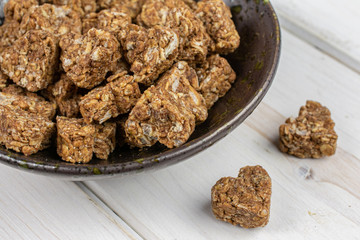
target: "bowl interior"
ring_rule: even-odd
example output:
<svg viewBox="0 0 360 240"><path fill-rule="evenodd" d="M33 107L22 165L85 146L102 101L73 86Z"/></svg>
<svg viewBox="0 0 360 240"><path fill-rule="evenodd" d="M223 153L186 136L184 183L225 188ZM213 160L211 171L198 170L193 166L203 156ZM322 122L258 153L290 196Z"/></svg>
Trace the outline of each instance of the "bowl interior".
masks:
<svg viewBox="0 0 360 240"><path fill-rule="evenodd" d="M159 144L149 148L140 150L126 147L117 148L108 160L93 159L89 164L73 164L64 162L57 156L55 147L40 152L32 156L27 157L0 146L0 160L4 163L25 169L31 169L41 173L81 179L85 177L100 177L116 175L139 170L164 166L180 161L206 148L228 133L248 116L262 99L270 85L276 70L280 48L280 31L276 15L270 3L264 0L225 0L226 4L230 6L234 21L241 38L241 43L239 49L226 57L237 74L237 78L230 91L214 105L210 111L207 121L198 126L188 142L184 145L175 149L169 149Z"/></svg>

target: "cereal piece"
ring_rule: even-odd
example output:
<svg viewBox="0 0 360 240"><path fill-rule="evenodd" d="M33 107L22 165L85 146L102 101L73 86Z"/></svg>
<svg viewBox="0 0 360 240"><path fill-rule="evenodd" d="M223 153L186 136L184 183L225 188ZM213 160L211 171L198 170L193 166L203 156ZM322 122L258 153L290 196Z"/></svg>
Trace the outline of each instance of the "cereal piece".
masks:
<svg viewBox="0 0 360 240"><path fill-rule="evenodd" d="M106 160L110 154L114 151L116 144L116 123L111 123L107 122L101 125L96 125L96 130L94 142L94 152L97 158Z"/></svg>
<svg viewBox="0 0 360 240"><path fill-rule="evenodd" d="M128 119L125 124L125 130L128 144L141 148L154 145L158 141L170 148L177 147L185 143L189 138L195 128L195 117L192 113L175 101L175 100L170 93L162 92L154 86L150 86L143 94L130 113Z"/></svg>
<svg viewBox="0 0 360 240"><path fill-rule="evenodd" d="M122 76L114 75L109 78L115 79L103 87L99 87L91 91L81 99L80 106L80 111L82 115L87 123L91 123L94 121L100 124L112 118L116 117L120 114L128 113L135 104L140 97L141 93L137 83L134 81L133 76Z"/></svg>
<svg viewBox="0 0 360 240"><path fill-rule="evenodd" d="M82 26L80 15L67 6L58 6L47 4L31 7L26 15L24 16L20 25L20 33L24 35L27 31L35 29L39 29L47 31L53 34L57 38L70 32L77 33L81 34Z"/></svg>
<svg viewBox="0 0 360 240"><path fill-rule="evenodd" d="M88 125L81 119L62 117L57 116L57 152L60 157L65 161L73 163L88 163L92 159L95 140L96 129L95 125Z"/></svg>
<svg viewBox="0 0 360 240"><path fill-rule="evenodd" d="M53 119L56 113L56 104L47 101L42 97L34 93L29 92L15 85L10 85L3 89L0 93L0 105L9 107L9 109L20 109L32 114L45 118L50 120Z"/></svg>
<svg viewBox="0 0 360 240"><path fill-rule="evenodd" d="M115 72L117 65L117 63L121 57L121 54L119 49L120 45L116 38L108 32L98 29L91 29L83 36L79 35L69 34L60 39L60 46L62 50L61 59L63 68L67 75L78 87L90 89L100 84L104 80L108 72Z"/></svg>
<svg viewBox="0 0 360 240"><path fill-rule="evenodd" d="M109 85L104 86L96 88L89 92L88 94L81 98L80 105L80 111L86 123L91 123L95 121L101 124L111 118L116 117L119 115L118 109L115 101L115 97Z"/></svg>
<svg viewBox="0 0 360 240"><path fill-rule="evenodd" d="M139 98L141 97L141 93L137 82L135 81L133 76L129 76L129 75L124 76L123 77L121 73L111 76L108 84L110 87L115 98L115 101L119 114L124 114L129 112L136 103Z"/></svg>
<svg viewBox="0 0 360 240"><path fill-rule="evenodd" d="M53 3L54 5L63 6L67 6L73 10L77 11L80 15L80 16L84 16L85 14L92 13L96 12L97 7L96 0L54 0Z"/></svg>
<svg viewBox="0 0 360 240"><path fill-rule="evenodd" d="M83 31L84 35L89 29L94 28L101 29L109 32L112 34L117 35L121 30L126 29L126 28L131 22L131 18L125 10L121 8L110 8L112 9L107 9L103 10L98 13L91 13L85 16L83 20Z"/></svg>
<svg viewBox="0 0 360 240"><path fill-rule="evenodd" d="M51 138L55 130L55 124L49 120L40 116L33 114L28 113L20 109L12 109L7 106L0 105L0 144L5 145L6 149L11 149L17 152L21 152L27 156L33 154L50 146L51 142Z"/></svg>
<svg viewBox="0 0 360 240"><path fill-rule="evenodd" d="M131 71L134 72L134 77L136 81L145 85L150 86L158 77L162 73L172 66L178 55L179 39L177 33L166 27L158 26L148 29L143 28L143 27L131 24L127 30L122 31L119 35L123 48L126 52L125 57L131 65Z"/></svg>
<svg viewBox="0 0 360 240"><path fill-rule="evenodd" d="M151 27L158 25L168 27L179 34L180 49L179 54L179 60L192 61L205 61L208 52L208 48L211 44L211 37L206 33L206 29L201 21L197 19L192 11L185 3L180 0L148 0L144 5L140 14L138 15L137 20L140 25Z"/></svg>
<svg viewBox="0 0 360 240"><path fill-rule="evenodd" d="M196 122L202 122L206 120L208 115L207 109L205 104L205 100L196 90L193 86L198 86L198 79L195 70L190 67L186 62L182 61L177 63L158 80L157 86L165 91L169 92L173 96L174 96L177 102L179 102L195 115Z"/></svg>
<svg viewBox="0 0 360 240"><path fill-rule="evenodd" d="M120 8L111 8L113 9L108 9L100 11L97 16L98 20L98 24L96 28L105 30L115 35L117 35L122 29L126 29L127 26L131 23L131 19L130 15L128 15L126 11Z"/></svg>
<svg viewBox="0 0 360 240"><path fill-rule="evenodd" d="M56 44L56 40L52 34L48 32L40 30L33 30L28 32L17 40L12 46L7 48L2 52L0 54L0 62L2 71L18 85L30 91L35 92L46 88L51 82L54 74L57 69L58 49Z"/></svg>
<svg viewBox="0 0 360 240"><path fill-rule="evenodd" d="M267 172L260 166L249 166L241 168L237 178L229 177L222 178L211 188L212 210L216 218L230 223L234 225L240 225L241 227L248 228L264 227L268 223L270 212L271 185L271 179Z"/></svg>
<svg viewBox="0 0 360 240"><path fill-rule="evenodd" d="M300 107L299 115L296 119L292 118L288 118L285 124L281 125L279 129L280 139L280 149L281 151L295 156L301 158L319 158L335 154L337 144L336 144L338 136L334 130L335 124L331 118L331 114L328 109L317 102L311 101L307 101L305 106Z"/></svg>
<svg viewBox="0 0 360 240"><path fill-rule="evenodd" d="M134 19L140 13L144 0L97 0L97 2L100 8L102 9L117 8L121 8L127 11L130 16L130 17Z"/></svg>
<svg viewBox="0 0 360 240"><path fill-rule="evenodd" d="M218 54L210 56L206 61L206 62L196 69L196 72L199 79L200 88L200 92L205 99L207 108L210 109L217 100L225 95L230 88L232 83L236 80L236 74L229 64L226 59L221 57Z"/></svg>
<svg viewBox="0 0 360 240"><path fill-rule="evenodd" d="M30 7L38 5L38 1L36 0L9 0L4 6L4 14L7 21L11 21L13 20L18 22L19 23L20 23L23 17L28 11Z"/></svg>
<svg viewBox="0 0 360 240"><path fill-rule="evenodd" d="M203 97L191 86L189 80L194 81L192 78L197 78L195 71L188 66L186 62L178 62L160 78L156 86L152 86L145 91L132 110L125 125L126 136L130 144L139 147L152 146L158 141L170 148L177 147L183 144L187 141L194 130L196 122L204 121L207 117L207 111Z"/></svg>
<svg viewBox="0 0 360 240"><path fill-rule="evenodd" d="M237 31L234 23L231 18L232 16L229 7L221 0L203 0L198 3L198 7L195 13L198 18L202 20L206 28L207 32L215 42L215 49L213 49L216 53L227 54L235 51L238 47L240 43L240 37Z"/></svg>
<svg viewBox="0 0 360 240"><path fill-rule="evenodd" d="M5 21L5 23L4 24L0 26L0 53L6 48L13 45L15 41L19 38L19 28L20 26L18 22L16 21Z"/></svg>
<svg viewBox="0 0 360 240"><path fill-rule="evenodd" d="M55 84L51 90L52 94L55 98L55 100L59 108L59 111L60 115L65 116L71 118L76 117L78 116L80 111L79 106L80 100L80 96L77 92L77 88L71 80L64 74L62 74L60 80L57 82Z"/></svg>

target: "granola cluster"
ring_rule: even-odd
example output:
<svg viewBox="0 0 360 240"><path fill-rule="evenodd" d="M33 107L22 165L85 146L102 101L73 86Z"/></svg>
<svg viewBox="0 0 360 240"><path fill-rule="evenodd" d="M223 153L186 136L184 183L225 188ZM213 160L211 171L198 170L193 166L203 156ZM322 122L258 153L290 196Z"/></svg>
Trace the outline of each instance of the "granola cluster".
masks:
<svg viewBox="0 0 360 240"><path fill-rule="evenodd" d="M0 53L6 49L4 48L6 48L13 45L15 41L19 38L19 23L16 21L5 21L5 23L1 26L0 27Z"/></svg>
<svg viewBox="0 0 360 240"><path fill-rule="evenodd" d="M205 26L207 32L215 43L215 48L211 50L217 53L223 54L227 54L236 50L240 43L240 37L233 22L231 18L232 16L229 7L221 0L203 0L198 3L198 7L195 13L198 18L201 19Z"/></svg>
<svg viewBox="0 0 360 240"><path fill-rule="evenodd" d="M104 30L109 32L116 36L119 32L127 27L131 22L131 18L127 11L122 8L110 8L112 9L107 9L103 10L98 13L93 13L86 15L84 19L83 20L83 33L87 33L91 28L95 28Z"/></svg>
<svg viewBox="0 0 360 240"><path fill-rule="evenodd" d="M179 62L161 77L156 86L152 86L145 91L130 113L128 119L125 124L125 130L127 138L130 144L141 148L154 145L158 141L170 148L177 147L183 144L187 141L194 130L196 121L204 121L207 117L207 111L203 97L191 86L189 79L196 76L195 71L188 66L186 62Z"/></svg>
<svg viewBox="0 0 360 240"><path fill-rule="evenodd" d="M87 163L92 159L94 154L101 159L107 159L109 154L115 149L115 139L116 123L106 123L102 125L98 124L88 124L82 119L62 117L58 116L56 120L57 124L57 152L61 158L65 161L73 163Z"/></svg>
<svg viewBox="0 0 360 240"><path fill-rule="evenodd" d="M58 54L58 50L55 37L51 33L40 30L31 30L14 42L13 45L7 48L0 53L0 60L1 70L13 81L20 86L30 91L35 92L46 88L50 84L57 69Z"/></svg>
<svg viewBox="0 0 360 240"><path fill-rule="evenodd" d="M12 108L8 106L0 105L0 144L5 145L6 148L22 153L27 156L33 154L50 146L52 137L55 132L55 124L48 119L36 114L32 114L19 108Z"/></svg>
<svg viewBox="0 0 360 240"><path fill-rule="evenodd" d="M51 120L53 119L56 113L56 106L55 104L45 100L44 98L34 93L28 91L22 88L15 85L10 85L4 88L0 94L0 105L6 106L10 109L20 109L29 113Z"/></svg>
<svg viewBox="0 0 360 240"><path fill-rule="evenodd" d="M179 38L176 32L168 28L160 26L156 26L152 28L146 29L143 27L137 25L131 24L128 28L122 31L119 35L124 51L126 52L125 57L131 65L130 70L134 73L134 77L136 81L145 85L149 86L155 82L159 75L171 67L178 56Z"/></svg>
<svg viewBox="0 0 360 240"><path fill-rule="evenodd" d="M82 25L79 13L67 6L57 6L49 4L39 5L32 6L24 16L21 22L20 27L20 33L21 35L25 33L30 30L40 29L48 32L52 34L57 38L58 38L70 32L77 33L81 33Z"/></svg>
<svg viewBox="0 0 360 240"><path fill-rule="evenodd" d="M305 106L301 106L298 118L288 118L285 124L281 125L279 129L280 139L280 149L281 151L295 156L301 158L319 158L335 154L337 144L337 139L338 137L334 129L335 124L331 118L331 114L328 108L324 107L320 103L312 101L307 101Z"/></svg>
<svg viewBox="0 0 360 240"><path fill-rule="evenodd" d="M139 24L147 27L162 26L168 27L179 34L180 49L178 59L191 62L200 62L205 60L208 53L208 48L211 48L212 42L210 37L207 33L204 25L195 15L193 11L181 0L147 0L143 6L142 11L137 18Z"/></svg>
<svg viewBox="0 0 360 240"><path fill-rule="evenodd" d="M70 33L60 39L60 46L62 50L61 57L62 66L67 75L75 84L77 86L82 88L91 89L104 81L108 72L112 72L116 70L117 62L121 58L120 45L116 38L108 32L103 30L93 28L83 35Z"/></svg>
<svg viewBox="0 0 360 240"><path fill-rule="evenodd" d="M225 58L221 57L217 54L209 56L205 63L196 68L196 70L199 80L200 93L202 94L205 99L207 108L210 109L216 101L220 98L224 96L231 87L236 78L236 74L228 62Z"/></svg>
<svg viewBox="0 0 360 240"><path fill-rule="evenodd" d="M128 113L135 104L140 97L141 93L138 84L134 80L133 76L125 75L127 76L118 77L118 75L115 75L110 78L116 79L110 82L105 86L96 88L88 93L88 94L81 98L80 107L80 111L86 123L91 123L94 121L100 123L100 124L110 119L116 117L120 114Z"/></svg>
<svg viewBox="0 0 360 240"><path fill-rule="evenodd" d="M259 166L247 166L240 169L238 177L225 177L218 180L211 190L212 211L216 218L230 223L234 225L239 225L244 228L250 228L263 227L268 223L270 214L270 202L272 190L271 187L271 179L266 170Z"/></svg>
<svg viewBox="0 0 360 240"><path fill-rule="evenodd" d="M38 1L36 0L9 0L7 4L4 7L4 15L7 21L16 21L19 23L21 23L22 19L24 16L28 11L30 7L38 5Z"/></svg>
<svg viewBox="0 0 360 240"><path fill-rule="evenodd" d="M126 144L137 148L149 147L158 142L170 148L178 147L188 141L196 126L207 119L209 108L228 91L235 78L235 74L226 60L212 52L227 53L235 50L230 37L221 35L233 30L226 6L217 3L220 9L214 12L209 6L205 7L193 0L9 0L5 7L5 22L0 28L0 109L2 121L0 143L7 148L29 155L50 146L52 137L56 131L56 141L57 151L62 160L73 163L86 163L95 157L106 160L116 147ZM220 29L213 35L206 25L216 22L227 29ZM230 43L225 46L226 50L216 51L219 40ZM224 19L219 20L216 15L223 14Z"/></svg>
<svg viewBox="0 0 360 240"><path fill-rule="evenodd" d="M85 14L96 12L97 8L96 0L53 0L53 2L51 2L55 5L62 6L67 6L73 10L79 13L79 14L82 18Z"/></svg>
<svg viewBox="0 0 360 240"><path fill-rule="evenodd" d="M119 8L124 9L130 16L130 17L134 19L140 13L142 6L145 1L143 0L97 0L98 5L100 9Z"/></svg>

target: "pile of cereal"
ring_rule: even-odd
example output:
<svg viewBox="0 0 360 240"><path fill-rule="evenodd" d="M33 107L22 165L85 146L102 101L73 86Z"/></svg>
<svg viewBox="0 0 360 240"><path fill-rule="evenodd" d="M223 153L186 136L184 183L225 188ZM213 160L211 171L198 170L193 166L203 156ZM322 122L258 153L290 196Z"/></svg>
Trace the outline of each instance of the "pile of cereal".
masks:
<svg viewBox="0 0 360 240"><path fill-rule="evenodd" d="M219 55L234 52L240 44L240 38L231 17L230 9L220 0L203 0L197 3L190 0L10 0L4 7L5 21L0 28L0 143L9 149L29 155L49 147L56 135L57 152L64 161L75 163L88 163L94 156L106 160L119 142L138 148L149 147L158 142L169 148L177 147L185 143L194 131L196 125L206 120L208 111L218 99L224 96L237 77L227 60ZM119 140L115 131L120 129L124 136Z"/></svg>

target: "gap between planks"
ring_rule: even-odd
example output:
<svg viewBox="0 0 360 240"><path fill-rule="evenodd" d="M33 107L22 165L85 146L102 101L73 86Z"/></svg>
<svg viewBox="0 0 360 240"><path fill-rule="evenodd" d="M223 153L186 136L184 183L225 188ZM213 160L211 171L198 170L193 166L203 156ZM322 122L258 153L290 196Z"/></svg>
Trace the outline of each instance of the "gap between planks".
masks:
<svg viewBox="0 0 360 240"><path fill-rule="evenodd" d="M129 238L129 239L136 240L141 240L145 239L128 224L117 214L95 193L83 182L73 182L76 186L80 188L88 197L90 201L92 201L95 205L101 211L112 221L125 233L126 233Z"/></svg>
<svg viewBox="0 0 360 240"><path fill-rule="evenodd" d="M360 63L355 59L349 55L345 52L335 46L312 33L302 26L291 20L280 10L275 9L279 18L280 22L281 28L285 29L300 39L306 42L328 56L357 73L360 74Z"/></svg>

